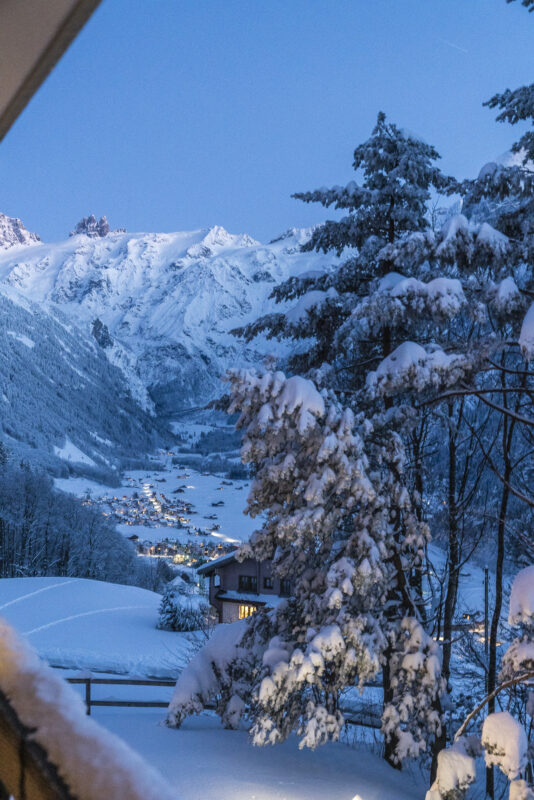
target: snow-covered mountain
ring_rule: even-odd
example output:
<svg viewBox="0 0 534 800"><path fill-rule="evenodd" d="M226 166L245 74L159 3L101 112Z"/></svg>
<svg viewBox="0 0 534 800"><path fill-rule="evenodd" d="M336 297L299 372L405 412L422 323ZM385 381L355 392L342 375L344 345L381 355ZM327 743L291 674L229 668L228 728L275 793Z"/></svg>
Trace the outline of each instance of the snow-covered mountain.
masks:
<svg viewBox="0 0 534 800"><path fill-rule="evenodd" d="M246 235L234 235L217 226L209 229L176 233L137 233L113 232L99 236L74 235L64 242L53 244L34 243L26 247L18 246L0 253L0 280L37 302L60 307L66 314L93 334L111 361L122 369L137 397L143 401L144 387L148 387L159 411L168 413L200 404L220 392L219 376L230 366L258 363L265 354L280 350L278 343L260 341L248 348L229 333L231 329L252 320L273 307L268 298L274 284L290 276L312 269L327 269L333 259L328 256L300 252L300 246L311 233L306 230L292 230L265 246Z"/></svg>
<svg viewBox="0 0 534 800"><path fill-rule="evenodd" d="M40 236L27 230L20 219L9 217L0 212L0 249L7 249L17 245L29 246L40 243Z"/></svg>
<svg viewBox="0 0 534 800"><path fill-rule="evenodd" d="M13 454L60 474L68 474L70 469L98 475L131 463L141 455L162 444L164 432L157 420L142 410L132 397L122 373L108 361L93 337L76 326L57 308L46 309L30 301L8 287L1 287L0 295L0 437Z"/></svg>

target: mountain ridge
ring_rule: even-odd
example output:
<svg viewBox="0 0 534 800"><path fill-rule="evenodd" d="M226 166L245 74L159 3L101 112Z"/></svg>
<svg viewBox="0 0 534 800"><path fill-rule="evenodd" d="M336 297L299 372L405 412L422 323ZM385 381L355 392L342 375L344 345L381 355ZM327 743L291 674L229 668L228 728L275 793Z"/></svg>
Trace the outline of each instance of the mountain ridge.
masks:
<svg viewBox="0 0 534 800"><path fill-rule="evenodd" d="M89 332L97 319L108 333L112 344L105 348L108 359L123 371L136 398L148 409L154 404L158 412L168 414L209 401L220 391L219 378L228 367L254 365L273 350L273 344L261 339L252 347L235 339L229 332L271 310L272 302L267 299L275 283L310 269L327 269L334 260L331 256L301 252L300 247L309 237L311 229L291 229L265 246L246 234L232 234L219 225L192 231L169 233L132 233L113 231L98 237L79 234L57 243L36 242L0 252L0 282L12 287L39 304L58 307ZM276 344L277 356L285 349Z"/></svg>

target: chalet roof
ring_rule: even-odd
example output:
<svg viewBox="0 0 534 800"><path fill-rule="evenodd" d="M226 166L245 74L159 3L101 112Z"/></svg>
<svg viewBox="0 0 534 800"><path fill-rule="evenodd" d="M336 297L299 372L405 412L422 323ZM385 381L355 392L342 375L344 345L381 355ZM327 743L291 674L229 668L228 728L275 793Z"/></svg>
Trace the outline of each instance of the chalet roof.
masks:
<svg viewBox="0 0 534 800"><path fill-rule="evenodd" d="M230 563L236 560L236 556L237 550L236 550L219 557L203 565L197 569L197 573L209 575L213 571L220 566Z"/></svg>

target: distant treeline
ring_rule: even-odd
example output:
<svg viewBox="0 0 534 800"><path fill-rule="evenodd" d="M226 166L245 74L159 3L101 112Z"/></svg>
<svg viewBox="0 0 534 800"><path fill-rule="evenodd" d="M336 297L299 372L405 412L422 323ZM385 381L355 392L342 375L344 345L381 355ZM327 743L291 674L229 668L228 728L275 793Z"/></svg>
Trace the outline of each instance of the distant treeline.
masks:
<svg viewBox="0 0 534 800"><path fill-rule="evenodd" d="M47 576L64 576L96 579L111 582L136 585L159 592L173 575L167 564L160 559L139 558L134 548L98 511L83 505L81 501L54 489L52 481L44 472L33 472L29 465L11 462L2 452L0 462L0 578Z"/></svg>

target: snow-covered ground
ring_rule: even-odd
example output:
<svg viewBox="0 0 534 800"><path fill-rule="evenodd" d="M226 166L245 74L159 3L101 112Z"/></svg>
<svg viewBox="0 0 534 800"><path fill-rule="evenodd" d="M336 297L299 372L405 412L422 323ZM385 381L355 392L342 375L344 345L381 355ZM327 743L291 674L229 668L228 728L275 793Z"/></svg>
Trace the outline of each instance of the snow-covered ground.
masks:
<svg viewBox="0 0 534 800"><path fill-rule="evenodd" d="M17 578L0 580L0 617L4 618L32 644L42 658L52 665L76 669L119 673L140 676L176 677L190 658L196 646L196 635L156 630L160 595L140 588L84 579L50 578Z"/></svg>
<svg viewBox="0 0 534 800"><path fill-rule="evenodd" d="M72 443L67 436L63 448L55 447L53 448L56 455L63 460L67 461L95 466L95 462Z"/></svg>
<svg viewBox="0 0 534 800"><path fill-rule="evenodd" d="M204 797L220 800L365 800L424 800L425 788L422 782L417 782L408 774L395 771L367 749L350 747L341 743L330 743L314 751L298 749L295 737L275 747L252 747L245 731L225 731L217 717L209 713L187 719L179 731L161 726L162 713L155 710L98 709L94 711L95 719L123 739L157 768L175 789L180 800L199 800Z"/></svg>
<svg viewBox="0 0 534 800"><path fill-rule="evenodd" d="M340 743L330 744L315 751L299 751L295 737L277 747L257 748L249 743L246 731L226 731L218 718L209 713L186 720L180 731L163 727L164 709L136 709L93 708L92 714L96 720L118 735L168 779L180 800L215 797L219 800L353 800L417 800L424 797L424 787L407 774L398 774L369 750ZM75 670L99 672L121 672L137 676L175 677L195 650L194 635L159 631L155 627L160 596L142 589L82 579L56 578L16 578L0 580L0 614L35 647L40 656L51 663L72 669L57 671L60 676L79 674ZM92 693L95 699L119 699L168 700L172 690L164 687L94 686Z"/></svg>
<svg viewBox="0 0 534 800"><path fill-rule="evenodd" d="M94 498L132 497L135 493L146 497L148 502L154 504L150 499L152 491L157 494L156 502L160 504L162 493L169 500L183 501L193 505L192 513L188 515L190 528L200 528L205 536L215 542L238 544L249 539L251 534L261 523L243 514L249 487L249 481L237 480L230 481L211 474L201 474L193 469L172 465L171 458L167 457L157 461L160 470L146 471L129 471L119 488L108 487L85 478L75 477L54 480L58 489L83 498L88 493ZM186 529L176 527L176 522L161 513L159 521L149 525L131 525L119 523L118 528L125 535L137 534L141 540L157 542L166 537L182 541L189 536ZM214 531L215 524L221 527ZM177 488L183 490L176 495Z"/></svg>

